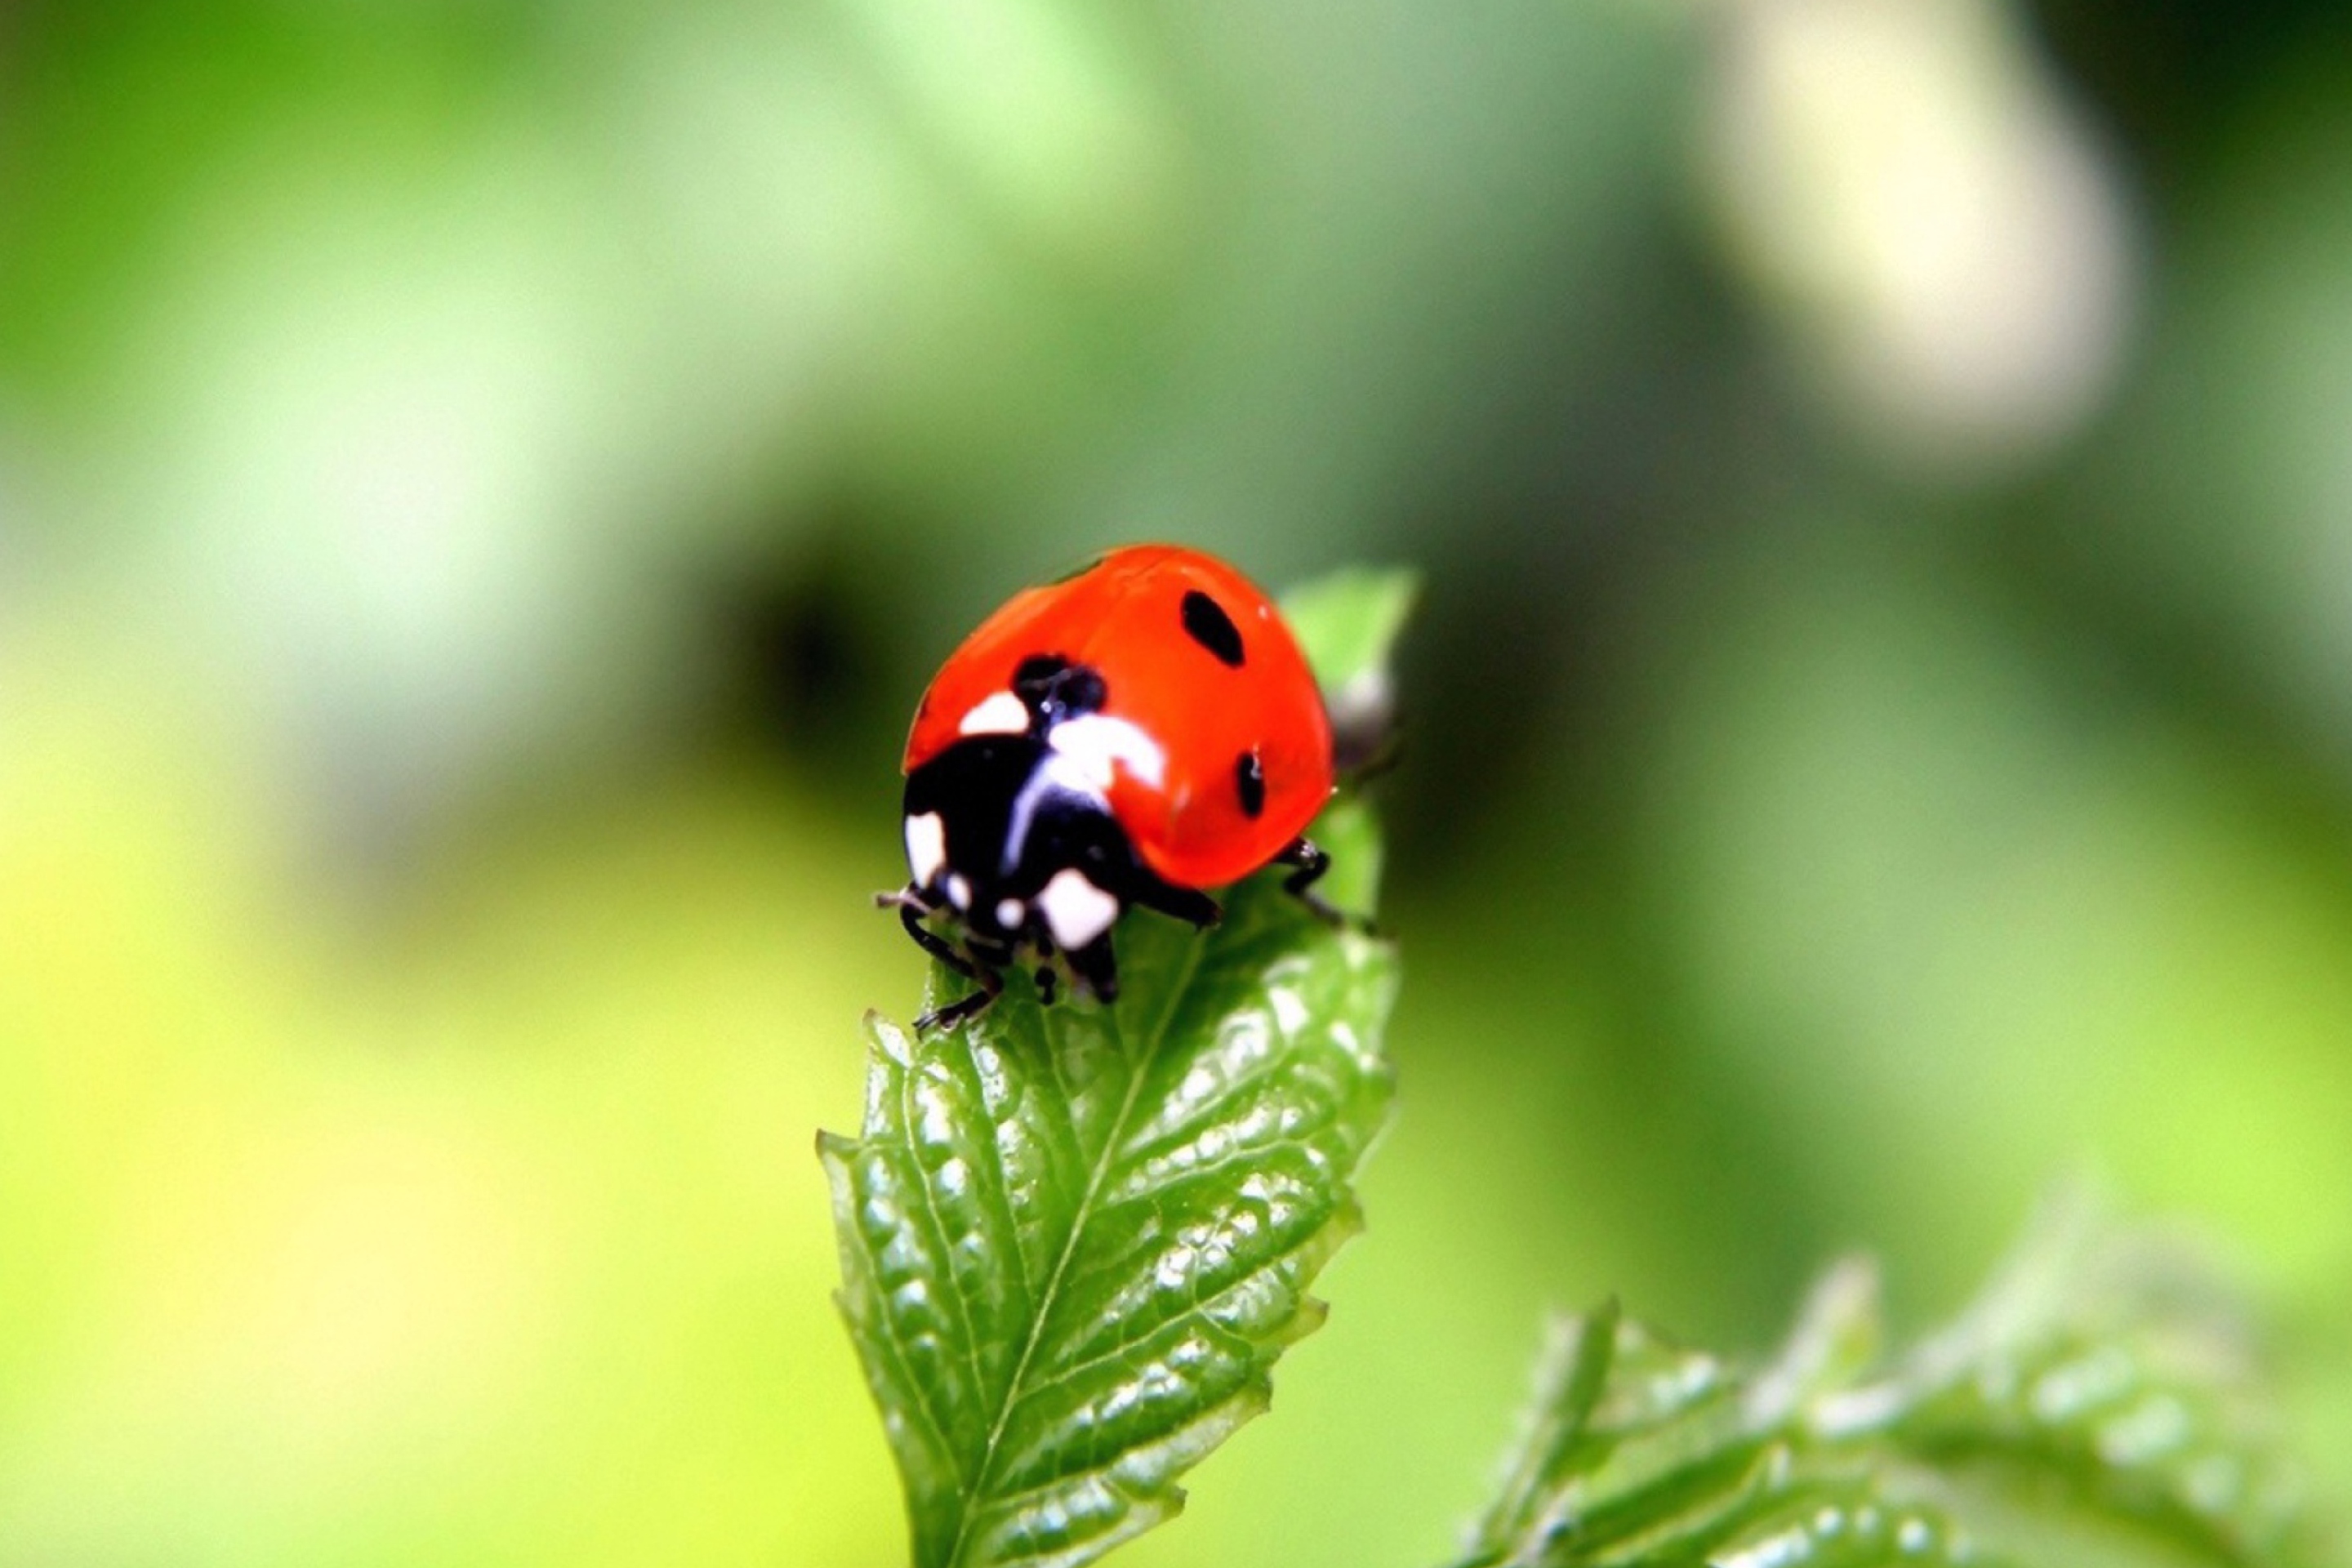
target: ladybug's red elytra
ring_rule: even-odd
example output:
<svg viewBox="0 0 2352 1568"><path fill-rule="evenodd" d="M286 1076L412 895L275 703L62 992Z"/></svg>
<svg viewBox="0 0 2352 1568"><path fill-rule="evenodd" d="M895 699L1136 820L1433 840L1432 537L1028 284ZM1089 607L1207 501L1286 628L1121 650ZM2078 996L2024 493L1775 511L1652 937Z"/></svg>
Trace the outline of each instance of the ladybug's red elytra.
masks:
<svg viewBox="0 0 2352 1568"><path fill-rule="evenodd" d="M900 892L882 895L923 950L979 984L980 990L917 1021L937 1028L979 1013L1001 992L1003 970L1034 960L1041 994L1051 1002L1060 963L1083 990L1108 1003L1118 990L1110 931L1130 903L1205 927L1221 915L1209 892L1276 863L1292 868L1284 885L1328 920L1339 917L1308 889L1329 861L1303 834L1334 789L1332 731L1314 674L1272 600L1229 564L1195 550L1146 543L1114 550L1073 575L1016 594L955 649L920 700L905 752L904 837L910 880Z"/></svg>

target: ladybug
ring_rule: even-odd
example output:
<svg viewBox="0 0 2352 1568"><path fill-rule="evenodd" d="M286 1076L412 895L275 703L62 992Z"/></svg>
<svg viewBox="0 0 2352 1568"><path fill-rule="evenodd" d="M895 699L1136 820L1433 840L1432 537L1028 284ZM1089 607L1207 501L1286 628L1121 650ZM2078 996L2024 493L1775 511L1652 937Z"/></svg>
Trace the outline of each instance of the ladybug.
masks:
<svg viewBox="0 0 2352 1568"><path fill-rule="evenodd" d="M909 879L903 890L879 895L921 949L977 983L981 989L918 1020L918 1028L941 1027L982 1012L1003 990L1003 970L1034 961L1041 996L1051 1003L1061 964L1083 992L1108 1004L1119 989L1110 932L1126 908L1136 904L1205 929L1222 914L1209 892L1274 864L1291 868L1284 886L1326 921L1344 918L1309 889L1330 861L1303 833L1334 792L1333 731L1312 669L1272 600L1232 566L1202 552L1160 543L1118 548L1067 577L1016 594L956 648L921 697L904 753L903 834Z"/></svg>

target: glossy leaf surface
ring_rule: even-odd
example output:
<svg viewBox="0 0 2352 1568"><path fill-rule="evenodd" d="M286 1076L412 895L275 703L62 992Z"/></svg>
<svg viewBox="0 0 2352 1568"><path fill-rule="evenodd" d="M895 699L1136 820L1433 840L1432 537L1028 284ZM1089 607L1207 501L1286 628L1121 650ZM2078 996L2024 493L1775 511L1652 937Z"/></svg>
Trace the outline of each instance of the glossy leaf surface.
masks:
<svg viewBox="0 0 2352 1568"><path fill-rule="evenodd" d="M1270 1369L1286 1346L1321 1321L1308 1283L1360 1224L1351 1176L1384 1121L1393 1080L1381 1041L1398 978L1393 951L1378 938L1323 926L1264 874L1225 892L1225 920L1203 933L1150 913L1130 914L1117 932L1123 993L1114 1006L1071 1000L1045 1008L1024 977L973 1024L926 1037L872 1018L872 1060L860 1135L820 1141L834 1188L844 1273L841 1300L902 1474L918 1568L1085 1563L1175 1513L1183 1500L1175 1479L1268 1403ZM1379 847L1368 813L1343 804L1315 829L1335 858L1334 898L1368 910ZM960 993L963 983L935 968L930 1001Z"/></svg>

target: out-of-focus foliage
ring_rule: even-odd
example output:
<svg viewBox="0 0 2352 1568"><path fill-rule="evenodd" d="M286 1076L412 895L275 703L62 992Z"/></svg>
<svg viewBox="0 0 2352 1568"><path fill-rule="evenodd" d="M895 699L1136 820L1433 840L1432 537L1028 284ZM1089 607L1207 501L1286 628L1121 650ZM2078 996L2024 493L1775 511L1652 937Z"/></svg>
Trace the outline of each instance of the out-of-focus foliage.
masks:
<svg viewBox="0 0 2352 1568"><path fill-rule="evenodd" d="M1612 1307L1555 1325L1524 1433L1506 1463L1504 1489L1476 1527L1463 1568L1780 1564L2203 1563L2225 1568L2294 1568L2329 1560L2303 1509L2302 1481L2269 1447L2242 1312L2175 1240L2150 1232L2101 1229L2074 1209L2048 1219L1980 1299L1948 1327L1896 1354L1885 1351L1875 1271L1856 1259L1823 1277L1788 1342L1753 1369L1663 1342Z"/></svg>
<svg viewBox="0 0 2352 1568"><path fill-rule="evenodd" d="M896 741L935 661L1004 593L1120 538L1184 537L1282 587L1349 558L1423 565L1429 598L1403 678L1383 914L1413 955L1393 1035L1404 1111L1361 1185L1372 1228L1325 1280L1349 1309L1284 1363L1281 1409L1208 1462L1184 1521L1128 1549L1129 1563L1434 1562L1483 1494L1482 1455L1541 1305L1618 1294L1702 1342L1758 1343L1815 1258L1859 1243L1887 1258L1899 1320L1955 1300L2054 1170L2082 1165L2225 1238L2281 1321L2284 1386L2322 1497L2352 1495L2352 688L2347 688L2352 23L2323 0L1370 5L647 0L16 0L0 29L0 1559L110 1563L897 1562L891 1462L825 1295L836 1273L809 1134L858 1103L853 1020L912 991L915 955L864 897L896 881Z"/></svg>

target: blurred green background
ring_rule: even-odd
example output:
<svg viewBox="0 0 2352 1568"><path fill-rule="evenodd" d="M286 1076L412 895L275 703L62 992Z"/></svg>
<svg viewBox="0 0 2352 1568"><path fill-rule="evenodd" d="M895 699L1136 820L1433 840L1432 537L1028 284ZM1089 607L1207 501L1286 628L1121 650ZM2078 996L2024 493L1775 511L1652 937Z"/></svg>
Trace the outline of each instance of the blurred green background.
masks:
<svg viewBox="0 0 2352 1568"><path fill-rule="evenodd" d="M1952 1305L2053 1179L2084 1173L2214 1235L2274 1314L2294 1428L2337 1496L2352 1488L2352 17L2321 0L1192 0L1114 8L1028 0L16 0L0 5L0 1564L898 1563L896 1481L829 1293L836 1274L813 1131L856 1119L862 1009L914 1010L918 956L865 895L897 879L896 748L920 683L965 628L1012 588L1116 541L1164 535L1218 549L1276 586L1357 559L1419 564L1429 595L1406 658L1407 761L1387 783L1403 1112L1364 1183L1372 1229L1327 1275L1332 1322L1284 1363L1276 1408L1197 1473L1192 1511L1121 1563L1432 1563L1482 1494L1548 1308L1621 1292L1638 1313L1700 1342L1759 1344L1828 1252L1878 1249L1910 1321Z"/></svg>

